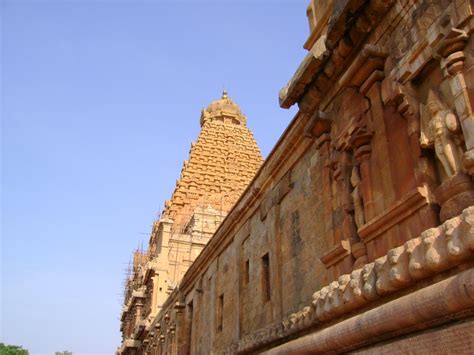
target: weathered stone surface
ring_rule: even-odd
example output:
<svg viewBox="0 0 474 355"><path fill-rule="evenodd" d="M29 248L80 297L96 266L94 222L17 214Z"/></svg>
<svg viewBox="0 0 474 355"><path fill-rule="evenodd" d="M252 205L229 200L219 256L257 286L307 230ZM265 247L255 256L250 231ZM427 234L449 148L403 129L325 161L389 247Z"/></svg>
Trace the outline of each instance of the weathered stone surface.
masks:
<svg viewBox="0 0 474 355"><path fill-rule="evenodd" d="M186 271L194 260L200 253L227 213L253 177L262 162L262 157L251 132L246 126L246 117L242 115L239 107L224 93L222 98L211 103L201 114L201 131L197 140L191 146L189 159L184 162L180 177L170 200L165 203L165 207L160 219L154 223L147 252L135 252L132 273L127 282L121 329L125 337L143 340L143 348L150 348L157 344L151 339L160 339L166 342L168 338L161 332L147 338L155 318ZM166 329L168 335L173 334L178 339L184 339L182 327L167 324L167 326L155 323L159 329ZM182 316L184 306L177 302L173 311L166 314L177 314L174 323L183 323ZM134 348L124 341L123 348Z"/></svg>
<svg viewBox="0 0 474 355"><path fill-rule="evenodd" d="M122 318L125 338L140 339L137 353L163 354L168 353L312 353L406 349L427 344L429 331L446 334L451 342L455 338L450 329L459 329L461 353L473 346L465 338L468 331L453 322L473 316L474 229L473 141L474 73L474 5L469 0L333 0L312 0L307 10L311 33L304 46L310 51L287 86L279 92L281 107L299 106L297 114L255 177L174 290L163 300L161 309L143 325L140 319L149 307L153 273L145 270L143 284L133 284L137 293L126 302ZM178 192L167 208L168 216L184 208ZM176 227L163 218L159 233L170 234ZM203 116L203 129L217 117L205 112Z"/></svg>

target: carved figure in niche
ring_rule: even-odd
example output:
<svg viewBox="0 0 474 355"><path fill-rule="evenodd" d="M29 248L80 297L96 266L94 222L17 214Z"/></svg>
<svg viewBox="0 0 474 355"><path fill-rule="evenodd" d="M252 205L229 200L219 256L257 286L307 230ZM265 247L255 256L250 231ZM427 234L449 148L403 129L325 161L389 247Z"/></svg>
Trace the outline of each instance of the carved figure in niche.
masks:
<svg viewBox="0 0 474 355"><path fill-rule="evenodd" d="M450 109L446 107L435 92L430 89L426 106L421 105L421 122L420 143L423 148L430 148L434 147L437 158L441 163L445 173L449 177L453 176L462 171L462 159L463 151L461 147L461 141L462 139L459 120Z"/></svg>
<svg viewBox="0 0 474 355"><path fill-rule="evenodd" d="M353 202L354 214L354 219L358 230L365 222L364 209L362 196L362 192L360 188L361 180L357 165L352 168L351 179L351 184L353 188L351 194Z"/></svg>
<svg viewBox="0 0 474 355"><path fill-rule="evenodd" d="M356 229L352 213L354 207L353 206L351 194L352 187L350 182L351 166L351 157L348 151L339 151L334 148L333 149L330 162L333 169L335 182L334 191L335 200L333 202L333 208L336 210L341 209L342 217L342 235L343 239L354 241L358 240Z"/></svg>

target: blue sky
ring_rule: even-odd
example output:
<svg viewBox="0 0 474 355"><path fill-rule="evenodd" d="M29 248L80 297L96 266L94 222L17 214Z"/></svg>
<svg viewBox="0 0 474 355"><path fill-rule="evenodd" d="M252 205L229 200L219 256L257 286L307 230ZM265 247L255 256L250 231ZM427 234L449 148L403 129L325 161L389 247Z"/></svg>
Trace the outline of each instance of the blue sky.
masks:
<svg viewBox="0 0 474 355"><path fill-rule="evenodd" d="M70 350L75 354L94 353L112 354L120 342L119 323L123 273L132 251L141 241L146 246L152 222L171 193L191 143L198 136L200 109L221 96L223 85L228 89L230 97L242 107L264 156L268 154L295 113L295 109L285 110L278 107L278 91L292 76L305 54L302 46L308 34L305 12L308 0L266 1L89 1L45 1L3 0L1 4L1 88L2 210L0 342L25 346L33 354Z"/></svg>

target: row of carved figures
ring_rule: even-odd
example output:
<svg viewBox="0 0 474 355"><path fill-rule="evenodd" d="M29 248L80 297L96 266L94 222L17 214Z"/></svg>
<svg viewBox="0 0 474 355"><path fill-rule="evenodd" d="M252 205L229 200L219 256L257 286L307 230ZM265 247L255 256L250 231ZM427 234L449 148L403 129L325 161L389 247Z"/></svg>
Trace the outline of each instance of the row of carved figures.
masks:
<svg viewBox="0 0 474 355"><path fill-rule="evenodd" d="M299 311L291 315L280 322L252 333L242 339L239 343L231 345L227 351L245 353L287 337L311 326L331 320L399 290L412 285L417 281L454 267L474 257L474 206L464 210L462 214L445 222L441 226L424 231L419 237L407 241L404 245L390 250L387 254L371 263L366 264L361 268L339 277L338 281L334 281L313 294L311 303Z"/></svg>

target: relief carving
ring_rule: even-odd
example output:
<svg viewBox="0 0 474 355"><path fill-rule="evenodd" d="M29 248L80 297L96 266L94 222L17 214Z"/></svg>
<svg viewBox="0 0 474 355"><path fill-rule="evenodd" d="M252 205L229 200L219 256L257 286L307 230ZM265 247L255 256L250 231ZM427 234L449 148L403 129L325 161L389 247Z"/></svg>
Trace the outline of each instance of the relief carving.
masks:
<svg viewBox="0 0 474 355"><path fill-rule="evenodd" d="M351 274L345 274L313 294L311 304L290 315L280 323L251 334L240 341L238 349L242 352L249 352L259 345L292 335L317 323L327 321L358 308L370 302L414 284L417 280L429 277L435 271L439 272L455 267L465 261L471 260L474 255L474 206L465 209L460 215L449 220L437 227L426 230L418 237L409 240L402 246L389 250L387 254L374 262L364 265L362 269L353 270Z"/></svg>
<svg viewBox="0 0 474 355"><path fill-rule="evenodd" d="M411 277L415 280L421 279L429 275L429 271L426 270L425 265L425 261L424 246L421 238L416 238L410 240L406 242L406 251L409 256L408 270Z"/></svg>
<svg viewBox="0 0 474 355"><path fill-rule="evenodd" d="M331 318L331 316L326 314L324 308L326 296L327 296L329 292L329 288L330 287L326 286L320 290L314 293L312 297L313 299L312 303L316 311L315 310L316 317L318 320L323 321Z"/></svg>
<svg viewBox="0 0 474 355"><path fill-rule="evenodd" d="M470 250L468 249L473 249L474 245L472 235L474 234L464 233L461 228L457 228L458 224L454 218L445 222L443 226L444 231L447 241L447 249L450 259L456 260L465 258L469 254ZM471 237L471 240L468 239Z"/></svg>
<svg viewBox="0 0 474 355"><path fill-rule="evenodd" d="M365 222L365 216L364 209L363 196L361 188L361 180L358 166L354 165L352 168L350 180L352 188L351 194L352 200L352 212L353 214L352 219L355 224L357 230L363 226ZM356 237L353 242L351 250L352 254L355 259L354 266L352 266L356 269L367 263L367 253L365 245L360 239L357 231L356 233Z"/></svg>
<svg viewBox="0 0 474 355"><path fill-rule="evenodd" d="M460 238L464 241L463 245L470 249L472 251L474 251L474 208L470 208L466 209L462 212L461 225L459 228ZM459 251L458 254L462 254Z"/></svg>
<svg viewBox="0 0 474 355"><path fill-rule="evenodd" d="M364 282L362 278L362 269L355 269L350 275L350 279L344 290L343 299L345 304L348 305L348 308L355 308L363 304L367 303L367 300L363 297L362 289Z"/></svg>
<svg viewBox="0 0 474 355"><path fill-rule="evenodd" d="M377 276L376 285L376 290L379 295L384 295L388 293L392 292L397 288L391 284L390 275L390 265L387 255L383 256L383 257L376 259L374 263Z"/></svg>
<svg viewBox="0 0 474 355"><path fill-rule="evenodd" d="M440 228L432 228L423 232L421 236L423 243L425 247L425 261L427 268L431 271L439 271L445 269L448 264L448 254L447 245L445 237Z"/></svg>
<svg viewBox="0 0 474 355"><path fill-rule="evenodd" d="M311 325L313 320L314 313L314 309L313 307L307 306L308 307L304 307L302 311L302 315L303 319L302 324L304 327L307 327Z"/></svg>
<svg viewBox="0 0 474 355"><path fill-rule="evenodd" d="M328 288L328 292L325 298L324 306L323 310L325 314L329 316L334 316L332 315L337 314L336 310L336 306L338 306L337 297L336 291L338 286L339 285L337 281L334 281L329 284Z"/></svg>
<svg viewBox="0 0 474 355"><path fill-rule="evenodd" d="M362 279L364 283L363 285L362 292L363 295L367 300L372 301L378 299L379 297L376 291L376 283L377 277L376 279L375 265L374 263L370 263L365 265L362 269Z"/></svg>
<svg viewBox="0 0 474 355"><path fill-rule="evenodd" d="M461 213L463 209L474 204L474 183L469 175L466 174L467 170L466 165L463 166L463 156L465 161L466 133L457 114L449 108L452 105L447 104L439 93L430 88L427 94L426 105L420 103L420 147L434 150L436 159L441 178L441 184L434 189L436 201L441 207L439 215L442 222L443 222ZM439 85L441 86L447 82L442 82Z"/></svg>
<svg viewBox="0 0 474 355"><path fill-rule="evenodd" d="M352 153L352 146L349 145L350 137L349 132L354 132L354 130L348 130L343 136L339 138L339 146L337 149L333 144L330 156L330 160L329 164L333 172L333 197L332 205L334 220L339 220L340 226L339 233L335 233L341 238L340 243L349 245L348 253L352 254L353 268L358 268L367 262L367 254L365 245L359 237L357 230L364 224L365 220L363 195L359 170ZM333 265L328 263L326 255L322 260L325 265ZM336 238L336 243L340 240Z"/></svg>
<svg viewBox="0 0 474 355"><path fill-rule="evenodd" d="M360 117L353 128L352 127L349 133L350 134L349 143L353 152L356 163L357 162L359 177L360 177L359 184L360 191L364 208L364 221L374 217L374 204L372 190L372 181L370 171L370 158L372 149L371 142L373 134Z"/></svg>
<svg viewBox="0 0 474 355"><path fill-rule="evenodd" d="M351 194L353 202L354 212L354 221L358 229L364 224L365 220L363 206L363 198L360 186L361 183L359 170L357 166L352 167L351 180L351 184L353 188Z"/></svg>
<svg viewBox="0 0 474 355"><path fill-rule="evenodd" d="M426 106L422 104L420 109L421 115L421 122L420 143L423 148L434 148L436 156L441 163L444 173L447 177L451 177L463 171L462 162L463 151L461 146L462 138L459 121L452 111L448 109L435 92L430 89Z"/></svg>
<svg viewBox="0 0 474 355"><path fill-rule="evenodd" d="M327 298L326 307L327 305L326 311L331 314L343 314L344 312L343 290L348 281L349 280L345 277L349 275L344 275L339 278L339 281L335 281L330 284L330 291Z"/></svg>
<svg viewBox="0 0 474 355"><path fill-rule="evenodd" d="M431 0L425 0L413 6L413 11L409 14L401 14L402 19L393 34L393 42L398 44L390 48L392 56L396 59L402 59L413 48L416 43L427 37L428 29L441 13L442 9L439 1Z"/></svg>
<svg viewBox="0 0 474 355"><path fill-rule="evenodd" d="M446 79L448 80L453 98L453 103L459 118L461 127L463 133L466 151L463 158L463 166L470 175L474 175L474 133L472 129L474 118L474 109L471 102L470 86L465 74L464 63L466 59L465 47L469 40L470 34L462 29L451 27L451 21L445 21L436 29L439 34L443 36L442 40L432 45L433 56L440 60L440 66Z"/></svg>
<svg viewBox="0 0 474 355"><path fill-rule="evenodd" d="M387 254L387 261L390 266L389 271L389 279L391 284L398 288L403 287L411 283L412 280L409 273L409 268L408 263L409 259L409 255L406 250L406 245L389 250Z"/></svg>

